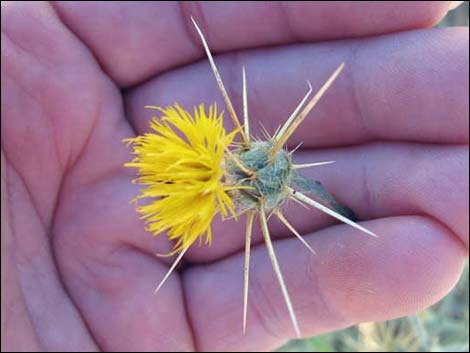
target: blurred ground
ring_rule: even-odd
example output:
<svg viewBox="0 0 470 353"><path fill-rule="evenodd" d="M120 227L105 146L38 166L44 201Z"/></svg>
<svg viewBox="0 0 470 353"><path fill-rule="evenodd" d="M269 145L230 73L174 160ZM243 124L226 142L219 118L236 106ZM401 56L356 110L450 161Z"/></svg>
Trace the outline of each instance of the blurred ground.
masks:
<svg viewBox="0 0 470 353"><path fill-rule="evenodd" d="M369 351L384 352L411 352L416 351L439 352L469 352L469 267L468 262L458 285L441 301L428 309L411 316L381 323L365 323L347 329L302 340L295 340L291 341L279 349L280 352L301 351L306 352L337 352L352 351L365 352ZM436 27L461 26L469 26L469 3L466 2L455 10L450 12Z"/></svg>

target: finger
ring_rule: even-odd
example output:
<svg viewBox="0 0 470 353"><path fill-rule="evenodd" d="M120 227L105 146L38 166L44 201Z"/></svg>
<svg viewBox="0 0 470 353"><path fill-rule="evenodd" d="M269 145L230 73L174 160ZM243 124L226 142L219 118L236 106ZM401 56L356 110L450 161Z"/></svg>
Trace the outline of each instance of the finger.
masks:
<svg viewBox="0 0 470 353"><path fill-rule="evenodd" d="M298 152L296 161L300 163L316 161L335 160L334 164L302 170L305 176L321 182L328 191L332 193L339 202L351 208L361 220L400 215L430 215L450 229L460 241L468 246L469 203L468 198L468 146L431 146L427 145L374 143L361 146L335 149ZM213 231L214 235L212 245L191 248L187 255L187 259L194 262L212 261L241 250L243 245L244 216L237 222L232 220L223 222L215 220ZM306 209L295 203L289 201L282 211L300 234L316 231L338 221L312 208ZM293 237L286 227L274 218L269 223L274 237ZM261 231L254 226L253 241L256 245L262 241Z"/></svg>
<svg viewBox="0 0 470 353"><path fill-rule="evenodd" d="M320 158L335 155L339 157L334 168L321 168L304 170L304 175L316 179L322 180L326 187L352 207L363 220L402 214L428 214L444 224L468 247L469 233L469 206L468 193L469 153L468 146L439 146L427 145L374 143L360 147L334 150L326 153L304 152L298 154L299 161Z"/></svg>
<svg viewBox="0 0 470 353"><path fill-rule="evenodd" d="M345 69L322 98L289 141L292 147L301 142L307 147L350 145L378 139L443 143L468 143L469 124L468 111L468 67L468 29L453 28L442 30L416 31L358 41L346 41L269 49L234 55L229 54L216 59L236 110L241 113L241 64L246 65L248 80L248 103L252 130L256 134L261 122L271 133L285 121L307 89L306 79L313 83L314 90L318 90L341 61L346 63ZM142 108L149 104L165 106L177 102L189 108L202 102L210 103L215 100L224 106L208 64L205 60L198 64L175 70L129 92L126 103L129 117L139 134L147 130L150 113Z"/></svg>
<svg viewBox="0 0 470 353"><path fill-rule="evenodd" d="M169 2L132 4L124 2L118 2L111 5L97 2L85 6L71 2L60 2L55 5L62 19L92 50L105 69L115 81L122 85L136 84L158 73L195 60L203 56L202 48L190 20L190 16L194 17L203 29L214 52L303 41L323 40L338 38L364 36L431 26L436 23L446 14L449 4L445 2L429 2L423 3L379 2L359 3L353 2L331 3L258 3L254 2L242 3Z"/></svg>
<svg viewBox="0 0 470 353"><path fill-rule="evenodd" d="M306 238L318 253L317 257L303 251L302 245L294 239L275 241L275 247L284 276L303 335L308 336L341 328L364 321L381 321L406 315L429 306L447 293L459 278L465 257L465 252L460 244L454 240L447 230L427 217L395 217L366 222L366 226L383 235L379 239L365 238L346 226L338 226L321 231ZM247 351L272 350L295 335L287 311L264 248L258 247L252 250L252 259L247 330L246 335L242 334L243 254L239 254L211 265L193 268L186 272L183 278L187 299L188 311L193 324L198 349L205 351L232 350Z"/></svg>

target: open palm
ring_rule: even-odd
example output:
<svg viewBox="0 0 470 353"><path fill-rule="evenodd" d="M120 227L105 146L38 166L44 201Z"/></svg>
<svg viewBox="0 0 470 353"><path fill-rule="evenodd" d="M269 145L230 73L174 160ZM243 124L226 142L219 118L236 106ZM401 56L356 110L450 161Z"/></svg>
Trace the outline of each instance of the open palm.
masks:
<svg viewBox="0 0 470 353"><path fill-rule="evenodd" d="M414 3L304 3L300 4L262 3L144 3L128 3L61 3L15 3L2 6L2 349L92 350L262 350L274 348L295 334L258 230L254 235L247 334L242 335L244 221L215 222L213 246L191 248L179 273L175 273L156 296L151 295L172 261L153 256L172 250L165 236L151 238L129 201L138 194L138 186L131 183L134 175L122 165L132 157L121 139L146 131L151 114L143 105L169 105L176 101L188 109L201 102L224 104L189 18L192 14L204 30L217 62L237 111L241 108L241 66L246 65L252 130L260 130L258 121L271 132L286 119L306 90L308 79L317 90L339 63L347 63L344 71L291 140L292 146L304 142L297 155L300 161L336 160L336 164L310 169L309 176L319 180L343 203L353 208L367 227L381 236L372 239L315 211L289 204L287 216L319 255L313 257L282 225L270 220L276 250L303 334L312 335L365 321L390 319L420 310L444 296L458 279L468 246L468 29L427 29L445 14L449 5L443 2Z"/></svg>

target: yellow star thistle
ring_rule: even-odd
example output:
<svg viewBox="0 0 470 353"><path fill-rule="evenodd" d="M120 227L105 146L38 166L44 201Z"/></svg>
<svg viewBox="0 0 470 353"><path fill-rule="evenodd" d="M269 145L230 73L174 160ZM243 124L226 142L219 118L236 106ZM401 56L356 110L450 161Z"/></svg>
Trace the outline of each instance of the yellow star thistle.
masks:
<svg viewBox="0 0 470 353"><path fill-rule="evenodd" d="M292 153L285 150L284 145L343 69L344 63L338 67L314 96L307 102L312 90L310 82L308 91L291 115L272 137L267 135L266 140L252 140L250 136L245 68L242 72L243 92L243 127L239 121L203 34L193 18L194 25L200 37L228 111L236 129L227 135L223 127L222 114L217 115L216 105L212 105L207 115L202 104L194 110L193 116L178 105L164 109L153 106L147 106L164 114L160 119L154 118L149 125L154 132L126 140L133 144L135 159L125 166L137 168L139 175L135 182L145 185L137 199L148 199L152 201L136 208L148 224L148 228L154 235L166 231L170 239L176 241L173 253L179 253L169 270L156 288L155 293L160 289L192 244L206 233L206 243L211 243L211 222L218 211L223 218L231 215L236 219L237 213L246 213L245 253L243 303L243 333L246 328L247 318L250 253L252 231L255 215L259 217L259 225L297 337L301 336L297 318L275 254L267 223L270 215L275 215L306 247L312 254L316 253L288 221L281 211L282 204L289 199L315 208L371 236L376 236L373 232L356 223L354 213L340 204L317 181L304 178L298 169L330 164L334 161L299 164L292 163ZM233 151L228 148L238 133L241 140ZM312 193L331 208L308 197L303 193Z"/></svg>
<svg viewBox="0 0 470 353"><path fill-rule="evenodd" d="M224 149L231 144L236 132L227 133L223 126L223 112L218 115L216 104L211 105L207 114L203 104L194 109L193 116L177 104L173 107L161 108L155 107L162 115L161 119L154 118L149 125L153 132L125 140L133 144L133 152L136 156L134 160L124 166L138 168L139 177L134 181L145 186L137 199L151 199L151 202L136 208L148 224L148 230L154 234L167 233L170 240L176 241L174 253L189 247L193 242L205 234L205 241L209 244L212 238L211 223L218 211L224 219L229 213L235 216L233 202L227 192L235 188L224 184Z"/></svg>

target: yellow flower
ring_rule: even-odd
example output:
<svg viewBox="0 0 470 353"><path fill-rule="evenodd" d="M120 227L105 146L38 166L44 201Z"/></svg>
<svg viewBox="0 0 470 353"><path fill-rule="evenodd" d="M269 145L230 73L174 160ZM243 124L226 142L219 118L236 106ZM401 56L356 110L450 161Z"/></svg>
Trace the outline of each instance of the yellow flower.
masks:
<svg viewBox="0 0 470 353"><path fill-rule="evenodd" d="M153 118L150 125L153 132L125 140L133 144L133 152L136 156L132 162L125 165L138 169L139 176L135 181L140 184L145 185L137 199L147 199L151 202L136 208L148 225L148 230L157 235L162 232L166 231L170 239L176 241L174 253L186 249L196 240L206 234L206 243L211 243L211 222L218 211L224 219L229 213L235 216L233 201L226 192L237 187L224 184L224 153L232 141L237 131L227 134L222 123L223 112L218 115L216 105L211 105L207 115L203 103L194 109L194 116L176 104L167 108L149 107L160 111L163 115L161 119Z"/></svg>
<svg viewBox="0 0 470 353"><path fill-rule="evenodd" d="M301 336L297 318L275 254L267 222L270 216L275 215L314 255L315 252L283 215L281 205L289 199L311 206L371 236L378 236L349 218L354 216L351 210L341 205L316 181L303 177L297 169L329 164L334 161L317 162L304 164L293 164L290 152L283 149L285 144L343 69L344 63L337 68L314 97L307 101L313 89L308 81L309 90L290 116L274 135L264 142L250 137L246 78L245 69L242 69L243 127L237 116L203 34L193 18L190 17L202 42L218 85L236 130L228 135L223 128L222 115L217 116L216 105L211 106L207 116L202 105L194 109L194 117L177 105L164 109L151 106L164 114L161 120L154 118L150 126L155 131L126 141L134 144L135 160L126 166L138 168L140 175L136 181L145 186L138 198L150 198L151 202L137 209L149 224L149 230L156 234L166 231L170 239L176 240L176 252L180 252L154 292L158 292L194 241L206 234L206 244L211 242L211 222L219 211L224 218L230 213L236 218L234 203L241 213L246 213L243 306L243 333L246 328L247 318L251 241L255 215L259 215L259 222L273 268L280 286L296 335ZM237 148L231 151L227 148L239 131L241 140ZM302 193L314 193L322 201L332 206L333 210ZM229 190L241 190L228 195Z"/></svg>

